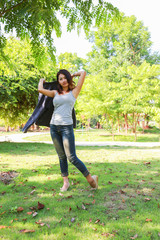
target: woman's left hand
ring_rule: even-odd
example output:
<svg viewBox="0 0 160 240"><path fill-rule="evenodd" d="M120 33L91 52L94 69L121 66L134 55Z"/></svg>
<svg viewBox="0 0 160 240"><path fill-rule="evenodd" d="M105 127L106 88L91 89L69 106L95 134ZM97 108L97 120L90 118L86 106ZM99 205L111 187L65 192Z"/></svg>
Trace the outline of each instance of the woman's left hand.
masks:
<svg viewBox="0 0 160 240"><path fill-rule="evenodd" d="M76 76L76 74L74 73L72 74L71 75L72 78Z"/></svg>

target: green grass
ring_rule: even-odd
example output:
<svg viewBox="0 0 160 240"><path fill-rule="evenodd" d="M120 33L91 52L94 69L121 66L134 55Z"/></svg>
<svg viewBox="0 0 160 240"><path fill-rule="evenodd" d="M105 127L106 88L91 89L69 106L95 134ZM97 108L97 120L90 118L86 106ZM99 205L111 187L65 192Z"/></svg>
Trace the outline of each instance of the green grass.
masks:
<svg viewBox="0 0 160 240"><path fill-rule="evenodd" d="M127 240L138 235L137 239L147 240L151 239L158 240L160 231L160 221L159 223L160 210L160 148L108 147L77 147L77 155L86 165L92 174L97 174L99 177L99 189L94 191L90 189L85 179L73 165L69 164L70 179L71 187L66 193L60 194L59 190L62 185L57 155L53 146L49 144L35 143L0 143L0 161L1 171L5 172L10 171L16 171L19 175L8 186L0 181L0 226L6 226L6 228L0 230L0 239L15 240L29 239L48 240L60 239L71 240L83 239L87 240L96 239L106 239ZM37 207L39 202L45 205L44 209L38 210L34 210L39 214L36 216L28 215L27 212L35 212L29 207ZM36 231L32 233L25 233L19 232L24 229ZM17 207L23 207L23 212L17 212ZM46 223L42 226L36 222ZM153 220L147 222L147 218ZM34 189L35 191L31 194Z"/></svg>
<svg viewBox="0 0 160 240"><path fill-rule="evenodd" d="M79 131L75 130L75 137L76 141L87 141L91 142L96 141L113 141L112 138L111 134L110 134L104 130L91 130L87 131L85 130L83 131ZM143 134L142 133L138 133L137 138L137 142L160 142L160 132L152 133L153 132L149 133L147 132ZM24 135L24 139L26 140L33 141L51 141L50 133L45 133L47 134L38 135L31 137L25 137L25 133ZM115 134L114 141L122 141L133 142L135 141L135 137L134 134L130 134L126 135L122 134Z"/></svg>

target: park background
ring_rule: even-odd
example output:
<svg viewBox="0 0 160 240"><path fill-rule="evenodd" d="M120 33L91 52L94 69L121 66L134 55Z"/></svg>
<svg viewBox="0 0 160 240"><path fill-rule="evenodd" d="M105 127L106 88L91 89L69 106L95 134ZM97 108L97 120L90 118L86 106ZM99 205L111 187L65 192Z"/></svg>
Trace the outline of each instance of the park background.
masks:
<svg viewBox="0 0 160 240"><path fill-rule="evenodd" d="M0 181L0 228L2 239L27 239L106 239L159 239L160 235L159 214L159 180L160 148L156 146L125 146L113 145L89 147L87 142L98 141L160 142L160 60L158 36L152 35L152 31L158 22L158 1L149 2L145 1L131 1L130 10L125 10L129 1L110 1L113 5L106 1L70 1L27 1L23 0L11 2L4 1L0 3L1 32L0 37L0 114L1 137L21 132L22 128L31 115L37 103L38 97L37 87L40 78L45 77L47 81L53 81L59 68L66 68L72 73L84 68L87 73L86 79L81 93L75 106L77 119L76 141L85 141L87 146L77 146L77 153L93 173L100 175L99 190L93 192L87 187L83 177L70 164L70 171L71 189L65 194L58 193L61 185L58 160L52 144L43 144L39 142L50 141L49 133L29 138L27 142L18 143L11 141L8 136L5 141L0 142L0 162L1 166ZM28 131L47 131L41 126L39 130L34 126ZM147 16L143 22L143 15Z"/></svg>
<svg viewBox="0 0 160 240"><path fill-rule="evenodd" d="M22 34L23 41L19 39L15 38L16 32L13 28L13 34L7 35L7 44L4 50L6 58L2 53L1 70L1 126L5 126L7 130L17 126L22 127L31 115L36 105L38 99L37 86L40 77L45 77L47 81L54 81L58 68L65 68L72 72L82 69L87 70L87 76L83 91L76 104L76 113L79 126L86 125L94 128L100 126L104 128L113 134L115 131L127 133L129 131L135 133L135 141L137 138L136 134L137 129L143 131L149 127L149 120L152 126L159 127L160 117L159 104L159 60L158 37L155 33L155 26L158 22L154 16L157 16L155 10L158 6L158 1L153 2L151 9L147 1L145 5L145 11L142 11L144 4L136 2L130 4L125 1L121 1L116 5L129 13L134 12L138 15L138 19L133 15L128 17L121 13L118 17L110 17L110 20L104 24L100 24L95 29L92 25L91 31L80 29L77 27L79 34L74 30L75 26L71 26L72 31L67 34L67 21L59 15L62 25L62 33L61 38L57 38L56 34L60 37L60 30L53 31L52 35L57 52L54 53L54 60L48 56L44 49L41 49L41 55L37 57L35 48L27 41L27 36ZM152 31L154 38L152 43ZM37 60L35 62L34 53Z"/></svg>

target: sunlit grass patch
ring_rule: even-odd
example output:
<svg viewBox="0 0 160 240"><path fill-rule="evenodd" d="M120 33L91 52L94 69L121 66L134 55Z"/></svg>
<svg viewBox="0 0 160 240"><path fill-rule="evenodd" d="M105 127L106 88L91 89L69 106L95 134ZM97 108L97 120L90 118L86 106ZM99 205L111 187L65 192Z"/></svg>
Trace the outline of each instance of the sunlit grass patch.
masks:
<svg viewBox="0 0 160 240"><path fill-rule="evenodd" d="M103 141L101 142L108 141L113 141L112 135L110 133L103 129L93 129L91 130L76 130L74 131L75 135L75 140L78 141L85 141L92 142ZM150 131L152 132L146 132L142 134L143 133L139 132L137 134L137 142L160 142L160 131L155 132ZM135 137L133 133L132 135L131 133L126 135L125 133L115 133L114 137L114 141L118 141L133 142L135 141ZM25 135L24 134L24 139L26 140L38 142L41 141L48 141L52 142L52 140L49 131L48 133L34 136L30 137L25 137Z"/></svg>

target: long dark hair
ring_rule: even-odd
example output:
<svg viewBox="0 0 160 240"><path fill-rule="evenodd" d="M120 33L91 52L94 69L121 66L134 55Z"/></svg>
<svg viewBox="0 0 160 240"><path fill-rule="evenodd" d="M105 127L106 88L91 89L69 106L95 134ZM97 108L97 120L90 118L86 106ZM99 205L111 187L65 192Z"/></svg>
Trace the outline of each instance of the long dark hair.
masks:
<svg viewBox="0 0 160 240"><path fill-rule="evenodd" d="M62 93L63 89L61 85L59 83L58 79L60 74L66 75L65 76L69 85L68 87L68 91L73 90L75 87L75 82L74 82L70 73L70 72L64 69L61 69L57 74L57 80L58 90L57 88L58 92L58 93Z"/></svg>

